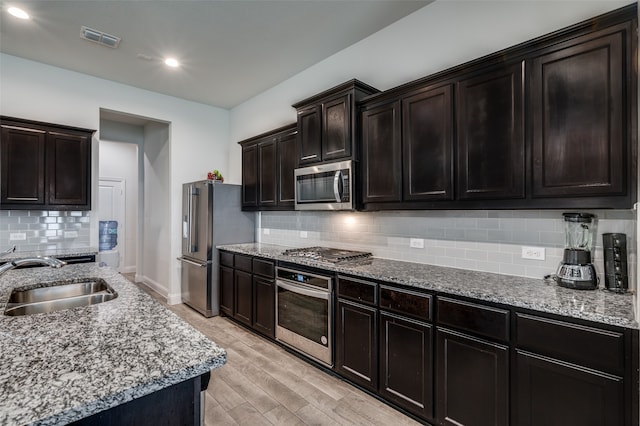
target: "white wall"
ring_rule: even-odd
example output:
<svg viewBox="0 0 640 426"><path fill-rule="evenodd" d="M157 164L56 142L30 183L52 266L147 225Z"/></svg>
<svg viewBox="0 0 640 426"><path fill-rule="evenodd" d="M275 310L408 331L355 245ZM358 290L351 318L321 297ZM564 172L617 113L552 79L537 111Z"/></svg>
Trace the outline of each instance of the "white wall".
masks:
<svg viewBox="0 0 640 426"><path fill-rule="evenodd" d="M183 182L205 178L208 170L218 168L223 174L228 175L229 129L229 111L148 91L0 53L0 114L99 130L100 108L151 118L170 123L171 159L169 165L170 182L164 189L171 206L166 218L169 227L168 246L162 248L172 254L168 256L163 255L163 261L168 263L166 273L157 277L170 294L180 291L179 261L175 260L180 254L181 246L180 235L181 191ZM95 135L92 148L94 153L93 174L93 202L97 200L98 165L97 146L99 135ZM91 244L97 247L97 215L92 215Z"/></svg>
<svg viewBox="0 0 640 426"><path fill-rule="evenodd" d="M241 183L241 151L236 142L286 124L295 122L296 114L292 104L351 79L356 78L382 91L463 63L568 26L631 3L627 1L479 1L440 0L430 4L399 21L311 67L282 83L232 109L230 124L231 145L229 182Z"/></svg>
<svg viewBox="0 0 640 426"><path fill-rule="evenodd" d="M161 292L172 302L179 303L180 282L167 288L167 293L162 289L164 281L170 274L172 267L171 249L168 244L171 240L172 225L171 210L171 202L179 202L181 207L181 197L175 200L170 200L170 190L171 180L170 159L171 153L169 139L169 126L161 123L150 123L145 126L144 157L144 216L142 238L142 263L141 268L142 280ZM174 294L178 294L177 301ZM173 266L178 269L178 264Z"/></svg>
<svg viewBox="0 0 640 426"><path fill-rule="evenodd" d="M124 272L136 272L137 245L136 244L138 229L137 225L138 217L138 144L123 142L117 142L101 140L99 144L99 178L118 178L123 180L125 184L125 234L122 243L124 247L124 257L119 269Z"/></svg>

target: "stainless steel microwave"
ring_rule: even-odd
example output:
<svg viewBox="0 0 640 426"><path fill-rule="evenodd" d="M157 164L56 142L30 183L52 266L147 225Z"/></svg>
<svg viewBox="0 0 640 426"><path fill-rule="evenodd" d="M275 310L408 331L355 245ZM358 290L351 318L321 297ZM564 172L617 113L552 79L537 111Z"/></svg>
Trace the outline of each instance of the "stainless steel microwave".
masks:
<svg viewBox="0 0 640 426"><path fill-rule="evenodd" d="M349 160L340 162L318 165L295 169L294 173L295 181L295 210L354 210L355 204L353 189L354 178L353 173L353 161Z"/></svg>

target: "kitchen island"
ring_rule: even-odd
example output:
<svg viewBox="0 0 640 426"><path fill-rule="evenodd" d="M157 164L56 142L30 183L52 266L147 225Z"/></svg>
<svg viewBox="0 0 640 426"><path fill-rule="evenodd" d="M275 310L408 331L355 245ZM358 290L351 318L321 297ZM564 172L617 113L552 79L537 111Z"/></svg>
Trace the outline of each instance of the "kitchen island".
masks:
<svg viewBox="0 0 640 426"><path fill-rule="evenodd" d="M123 418L122 408L143 400L142 406L131 407L134 411L156 414L168 410L181 415L191 410L194 423L200 417L199 391L206 387L210 371L226 363L225 351L109 267L99 267L94 264L78 264L56 269L44 267L8 271L0 277L0 310L3 314L12 290L72 279L101 278L119 294L115 299L90 306L62 310L54 312L21 316L0 316L0 425L24 424L59 425L84 420L94 424ZM180 400L192 401L186 409L171 407ZM186 399L170 392L190 393ZM155 400L149 398L165 393L163 397ZM109 417L111 413L119 411L116 417Z"/></svg>

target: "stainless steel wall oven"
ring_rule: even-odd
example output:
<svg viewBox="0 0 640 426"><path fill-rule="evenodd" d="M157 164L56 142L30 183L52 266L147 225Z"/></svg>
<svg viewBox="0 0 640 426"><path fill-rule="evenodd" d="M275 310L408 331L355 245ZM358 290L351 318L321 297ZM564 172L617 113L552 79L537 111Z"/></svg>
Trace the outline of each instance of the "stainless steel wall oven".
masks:
<svg viewBox="0 0 640 426"><path fill-rule="evenodd" d="M298 351L303 353L327 366L333 366L333 302L332 298L333 282L331 277L294 269L279 267L276 270L276 326L275 333L276 339Z"/></svg>

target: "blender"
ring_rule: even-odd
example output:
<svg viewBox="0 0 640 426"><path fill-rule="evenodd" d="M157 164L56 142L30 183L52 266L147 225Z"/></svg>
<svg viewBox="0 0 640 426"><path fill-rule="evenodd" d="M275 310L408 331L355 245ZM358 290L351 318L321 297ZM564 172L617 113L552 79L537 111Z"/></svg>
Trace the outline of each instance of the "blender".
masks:
<svg viewBox="0 0 640 426"><path fill-rule="evenodd" d="M598 280L594 266L591 262L592 258L591 253L595 230L594 223L595 215L587 213L563 213L565 234L565 247L562 261L559 265L554 279L560 286L570 288L588 290L596 289L598 285Z"/></svg>

